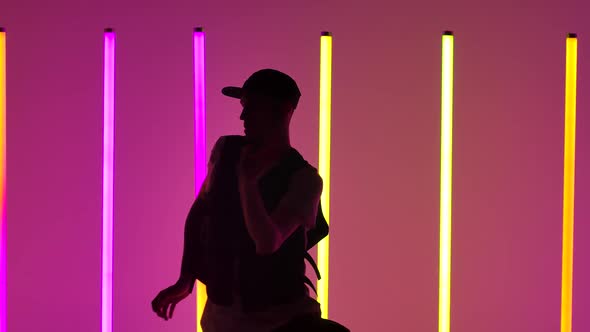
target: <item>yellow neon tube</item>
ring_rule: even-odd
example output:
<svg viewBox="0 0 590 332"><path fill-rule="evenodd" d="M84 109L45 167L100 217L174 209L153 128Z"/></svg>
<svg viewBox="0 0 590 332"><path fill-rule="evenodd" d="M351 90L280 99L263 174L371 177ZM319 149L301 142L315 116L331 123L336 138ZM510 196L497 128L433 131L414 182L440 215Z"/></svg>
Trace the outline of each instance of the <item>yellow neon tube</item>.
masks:
<svg viewBox="0 0 590 332"><path fill-rule="evenodd" d="M320 43L320 104L319 135L319 159L318 166L320 175L323 179L323 191L321 199L322 209L327 222L330 223L330 165L331 109L331 87L332 65L332 35L328 32L322 32ZM321 274L321 279L317 282L318 300L321 304L322 318L328 318L328 296L329 274L329 235L318 244L318 253L317 258L318 264L318 268Z"/></svg>
<svg viewBox="0 0 590 332"><path fill-rule="evenodd" d="M572 293L573 271L573 251L574 229L574 193L575 171L575 146L576 124L576 106L577 52L577 38L575 34L568 34L566 41L566 66L565 111L564 154L564 176L563 199L563 215L562 272L561 307L561 332L571 332L572 328Z"/></svg>
<svg viewBox="0 0 590 332"><path fill-rule="evenodd" d="M453 50L454 38L453 33L446 31L442 37L442 71L441 94L441 157L440 190L440 249L439 268L439 321L438 332L450 332L450 299L451 277L451 235L452 225L451 221L452 195L452 137L453 115Z"/></svg>

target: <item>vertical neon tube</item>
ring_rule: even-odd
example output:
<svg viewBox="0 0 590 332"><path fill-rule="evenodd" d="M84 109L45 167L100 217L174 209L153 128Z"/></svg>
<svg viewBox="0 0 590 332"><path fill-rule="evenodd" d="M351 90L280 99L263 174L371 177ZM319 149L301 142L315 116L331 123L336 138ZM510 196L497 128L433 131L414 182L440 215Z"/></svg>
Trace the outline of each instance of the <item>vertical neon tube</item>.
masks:
<svg viewBox="0 0 590 332"><path fill-rule="evenodd" d="M7 332L7 281L6 277L7 271L7 248L6 203L6 37L4 28L0 28L0 166L2 167L0 171L0 197L1 201L0 212L0 332Z"/></svg>
<svg viewBox="0 0 590 332"><path fill-rule="evenodd" d="M112 301L113 293L113 185L114 159L114 103L115 49L115 34L112 29L106 29L104 33L104 70L103 131L103 208L102 231L102 309L101 332L111 332L113 320L113 305Z"/></svg>
<svg viewBox="0 0 590 332"><path fill-rule="evenodd" d="M452 195L452 149L453 115L453 57L454 37L452 32L447 31L443 33L442 40L442 71L441 94L441 151L440 186L440 242L439 273L439 332L450 332L450 299L451 277L451 235L452 225L451 221Z"/></svg>
<svg viewBox="0 0 590 332"><path fill-rule="evenodd" d="M206 142L206 116L205 93L205 35L202 28L195 28L193 33L194 77L194 131L195 161L195 195L197 195L206 176L207 169L206 150L205 144ZM207 299L205 285L197 280L196 302L196 324L198 332L202 332L200 322L205 304Z"/></svg>
<svg viewBox="0 0 590 332"><path fill-rule="evenodd" d="M574 194L575 172L575 147L576 125L576 94L577 72L577 36L574 34L568 34L566 41L566 71L565 94L565 121L564 144L564 172L563 195L563 224L562 257L562 278L561 301L561 332L571 332L572 328L572 306L573 260L574 222Z"/></svg>
<svg viewBox="0 0 590 332"><path fill-rule="evenodd" d="M327 222L330 223L330 156L331 134L331 101L332 57L332 35L328 32L322 32L320 43L320 98L319 139L319 173L323 180L323 192L321 198L322 209ZM318 244L318 253L317 257L319 270L321 274L321 279L317 282L318 300L321 305L322 317L327 319L328 315L329 256L329 235Z"/></svg>

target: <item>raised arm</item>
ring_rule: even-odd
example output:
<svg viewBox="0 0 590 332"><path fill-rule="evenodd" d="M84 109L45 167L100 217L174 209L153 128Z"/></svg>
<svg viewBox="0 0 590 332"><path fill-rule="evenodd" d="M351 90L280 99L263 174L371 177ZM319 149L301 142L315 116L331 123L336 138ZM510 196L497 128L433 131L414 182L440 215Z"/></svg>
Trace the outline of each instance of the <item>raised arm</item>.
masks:
<svg viewBox="0 0 590 332"><path fill-rule="evenodd" d="M270 255L277 251L282 245L293 233L297 229L302 226L307 230L314 226L323 185L321 177L312 168L303 168L293 175L286 194L282 197L276 209L269 215L266 210L258 188L256 180L244 179L240 182L241 201L247 229L256 246L256 250L259 255Z"/></svg>

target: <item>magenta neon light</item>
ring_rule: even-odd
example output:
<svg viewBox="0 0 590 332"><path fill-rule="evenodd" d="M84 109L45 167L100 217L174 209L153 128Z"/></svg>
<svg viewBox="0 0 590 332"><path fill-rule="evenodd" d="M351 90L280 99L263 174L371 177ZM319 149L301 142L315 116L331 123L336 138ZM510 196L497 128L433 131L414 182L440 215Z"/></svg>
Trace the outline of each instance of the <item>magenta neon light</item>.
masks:
<svg viewBox="0 0 590 332"><path fill-rule="evenodd" d="M202 28L196 28L194 32L194 112L195 166L195 193L197 194L205 178L207 169L206 152L206 144L205 91L205 70L204 66L205 60L205 35Z"/></svg>
<svg viewBox="0 0 590 332"><path fill-rule="evenodd" d="M113 294L113 193L114 153L114 105L115 33L110 29L106 29L104 35L104 98L103 105L104 109L103 140L103 208L102 231L102 305L101 332L111 332L112 328L113 304L112 302Z"/></svg>
<svg viewBox="0 0 590 332"><path fill-rule="evenodd" d="M207 171L206 148L206 117L205 94L205 35L202 28L195 28L193 36L194 74L194 123L195 171L195 195L197 195L206 176ZM196 293L196 318L197 332L202 332L200 321L206 301L206 295L204 285L197 282Z"/></svg>

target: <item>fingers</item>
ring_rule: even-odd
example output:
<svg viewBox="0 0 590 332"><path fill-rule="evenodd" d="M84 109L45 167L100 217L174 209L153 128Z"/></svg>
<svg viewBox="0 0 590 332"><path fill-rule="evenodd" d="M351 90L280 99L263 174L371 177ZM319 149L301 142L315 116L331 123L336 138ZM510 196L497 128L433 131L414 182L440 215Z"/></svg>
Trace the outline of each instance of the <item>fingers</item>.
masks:
<svg viewBox="0 0 590 332"><path fill-rule="evenodd" d="M243 147L240 153L239 163L242 167L244 164L251 163L254 158L256 155L252 147L247 145L248 146Z"/></svg>
<svg viewBox="0 0 590 332"><path fill-rule="evenodd" d="M173 314L176 304L175 302L172 302L170 307L169 318L170 320L173 316Z"/></svg>
<svg viewBox="0 0 590 332"><path fill-rule="evenodd" d="M161 291L154 299L151 303L152 309L153 311L157 313L160 305L161 299Z"/></svg>
<svg viewBox="0 0 590 332"><path fill-rule="evenodd" d="M175 308L178 302L183 299L186 295L177 294L173 291L170 291L166 290L161 291L151 303L153 311L160 317L165 320L172 319Z"/></svg>
<svg viewBox="0 0 590 332"><path fill-rule="evenodd" d="M161 291L154 299L151 303L152 309L155 313L158 313L160 305L161 299Z"/></svg>
<svg viewBox="0 0 590 332"><path fill-rule="evenodd" d="M166 320L168 319L167 315L168 308L171 302L170 298L166 295L164 291L161 291L152 302L152 307L153 311L157 314L157 316L162 318Z"/></svg>
<svg viewBox="0 0 590 332"><path fill-rule="evenodd" d="M167 304L162 305L159 309L157 313L157 315L165 320L168 320L168 316L167 315L168 309L170 305L170 303L165 303Z"/></svg>

